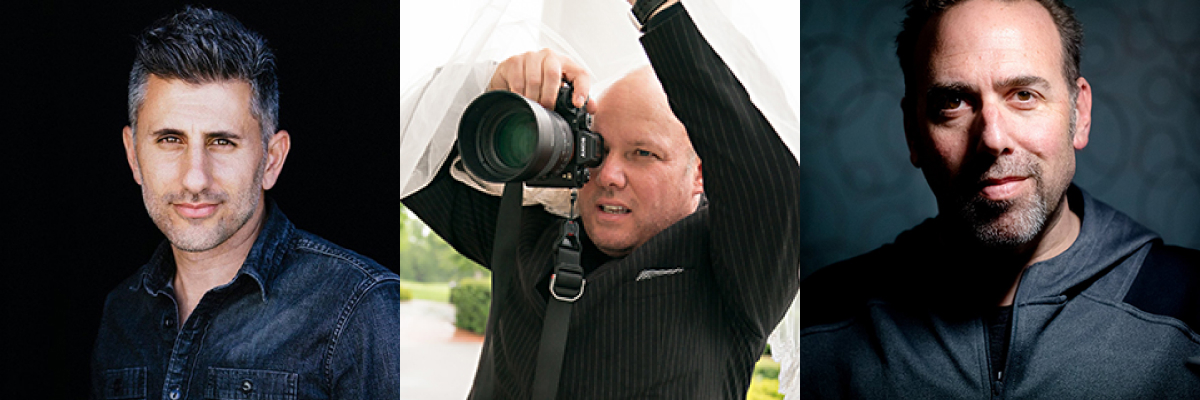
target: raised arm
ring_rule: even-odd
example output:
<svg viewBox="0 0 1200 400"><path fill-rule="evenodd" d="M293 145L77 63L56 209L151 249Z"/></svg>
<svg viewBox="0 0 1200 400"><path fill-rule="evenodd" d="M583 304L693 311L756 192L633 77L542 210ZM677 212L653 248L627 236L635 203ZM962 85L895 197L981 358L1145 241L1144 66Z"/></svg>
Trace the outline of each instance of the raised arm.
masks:
<svg viewBox="0 0 1200 400"><path fill-rule="evenodd" d="M711 255L721 294L728 304L743 315L747 332L765 337L785 313L799 287L799 165L768 121L754 105L743 86L703 37L681 3L662 8L648 23L641 41L667 94L673 111L686 127L693 146L701 159L711 221Z"/></svg>
<svg viewBox="0 0 1200 400"><path fill-rule="evenodd" d="M490 259L500 198L485 194L455 180L449 172L451 162L447 161L428 186L403 199L402 203L421 219L432 230L462 255L486 268L490 268ZM454 159L458 151L452 151L449 158Z"/></svg>
<svg viewBox="0 0 1200 400"><path fill-rule="evenodd" d="M433 230L460 253L483 266L489 268L500 198L483 193L457 181L450 174L450 161L446 161L428 186L403 199L402 202ZM497 66L488 84L488 90L508 90L520 94L551 109L558 91L564 79L574 83L576 96L574 100L576 107L585 104L586 95L590 90L591 78L583 67L566 57L544 49L540 51L525 53L508 58ZM548 214L539 207L524 207L524 212ZM453 150L447 158L452 161L458 153ZM594 101L587 103L588 108L594 111Z"/></svg>

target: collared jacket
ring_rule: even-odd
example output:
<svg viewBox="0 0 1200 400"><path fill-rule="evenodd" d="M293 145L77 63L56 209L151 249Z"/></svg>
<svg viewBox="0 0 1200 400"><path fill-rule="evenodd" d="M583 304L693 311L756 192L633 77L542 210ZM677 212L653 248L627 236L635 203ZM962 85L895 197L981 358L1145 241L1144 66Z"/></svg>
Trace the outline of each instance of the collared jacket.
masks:
<svg viewBox="0 0 1200 400"><path fill-rule="evenodd" d="M582 296L573 302L558 388L558 399L745 399L755 362L761 356L767 337L792 302L798 287L799 241L799 165L737 79L701 35L683 5L677 3L650 20L641 41L676 114L685 127L702 163L707 205L661 231L624 257L612 258L601 253L581 230L581 261L586 281ZM494 355L495 399L529 399L547 305L548 287L562 220L538 207L523 207L520 232L505 232L518 236L516 271L506 292L494 294L504 302L489 321L483 353ZM405 204L458 251L485 266L489 266L500 199L478 192L451 179L445 166L429 186L404 199ZM481 398L480 371L472 398Z"/></svg>
<svg viewBox="0 0 1200 400"><path fill-rule="evenodd" d="M1195 250L1163 245L1157 235L1073 185L1068 191L1070 206L1082 220L1079 235L1072 245L1058 256L1029 266L1020 278L1011 315L1005 365L990 364L988 326L985 315L1016 276L1012 271L1004 271L957 247L933 219L899 236L895 243L819 271L802 283L801 388L804 399L864 398L869 399L1163 399L1200 398L1200 377L1194 357L1200 356L1200 335L1196 334L1200 313L1200 263Z"/></svg>
<svg viewBox="0 0 1200 400"><path fill-rule="evenodd" d="M179 321L173 287L175 265L170 244L164 241L147 263L108 295L92 361L93 397L97 399L393 399L399 398L399 277L369 259L294 227L273 202L267 199L265 223L243 265L232 281L207 292L186 321Z"/></svg>

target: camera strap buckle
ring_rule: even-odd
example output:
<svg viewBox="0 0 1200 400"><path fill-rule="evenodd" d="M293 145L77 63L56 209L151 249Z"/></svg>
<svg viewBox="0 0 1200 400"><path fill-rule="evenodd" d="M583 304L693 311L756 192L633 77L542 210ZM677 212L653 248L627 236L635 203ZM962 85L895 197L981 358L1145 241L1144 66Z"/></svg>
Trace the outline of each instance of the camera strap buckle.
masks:
<svg viewBox="0 0 1200 400"><path fill-rule="evenodd" d="M536 364L531 399L554 399L557 393L570 323L572 305L582 296L586 283L583 269L580 265L580 255L581 247L578 226L574 221L567 219L562 225L554 271L551 277L549 291L552 298L548 299Z"/></svg>
<svg viewBox="0 0 1200 400"><path fill-rule="evenodd" d="M586 280L579 276L573 276L569 275L571 284L564 286L556 286L557 278L557 274L553 274L551 278L550 287L550 292L553 297L560 301L573 303L582 296ZM560 294L560 290L562 290L565 294Z"/></svg>
<svg viewBox="0 0 1200 400"><path fill-rule="evenodd" d="M578 236L578 226L573 220L566 220L563 225L560 237L555 268L550 280L549 291L553 298L560 301L572 303L582 296L586 282L583 269L579 264L581 247Z"/></svg>

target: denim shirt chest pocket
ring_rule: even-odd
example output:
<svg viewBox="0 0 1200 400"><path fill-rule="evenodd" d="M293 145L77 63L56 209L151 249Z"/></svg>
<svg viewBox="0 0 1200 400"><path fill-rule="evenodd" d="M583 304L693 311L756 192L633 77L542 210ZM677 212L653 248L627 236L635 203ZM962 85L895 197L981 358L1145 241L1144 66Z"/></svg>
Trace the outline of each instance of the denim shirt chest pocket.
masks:
<svg viewBox="0 0 1200 400"><path fill-rule="evenodd" d="M146 368L142 367L127 368L108 370L103 372L104 384L101 399L107 400L128 399L144 399L146 391Z"/></svg>
<svg viewBox="0 0 1200 400"><path fill-rule="evenodd" d="M226 400L295 400L297 396L297 384L298 374L292 373L266 370L218 368L213 367L208 369L207 379L205 383L205 399Z"/></svg>

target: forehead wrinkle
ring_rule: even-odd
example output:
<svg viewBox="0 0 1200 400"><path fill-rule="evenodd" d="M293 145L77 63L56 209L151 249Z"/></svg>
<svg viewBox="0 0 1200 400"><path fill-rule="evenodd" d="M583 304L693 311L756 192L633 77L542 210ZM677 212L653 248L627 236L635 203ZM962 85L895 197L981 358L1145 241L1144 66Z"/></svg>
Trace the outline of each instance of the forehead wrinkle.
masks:
<svg viewBox="0 0 1200 400"><path fill-rule="evenodd" d="M1029 1L1000 2L988 0L965 2L950 8L943 14L931 19L922 32L919 41L928 44L930 59L967 56L971 53L982 54L992 52L1001 54L1014 51L1022 56L1020 60L1005 60L1002 56L996 61L1023 62L1028 58L1055 57L1055 65L1061 65L1063 55L1060 35L1049 12L1037 2ZM1048 44L1053 54L1042 54L1045 49L1037 45Z"/></svg>
<svg viewBox="0 0 1200 400"><path fill-rule="evenodd" d="M257 131L259 123L252 114L248 105L248 100L251 90L248 83L241 81L221 81L197 84L177 79L164 79L151 75L146 86L145 100L139 108L138 125L149 124L148 128L172 129L181 133L196 133L202 136L210 136L214 133L223 132L231 137L242 138L244 134Z"/></svg>
<svg viewBox="0 0 1200 400"><path fill-rule="evenodd" d="M922 34L925 46L918 46L918 56L924 52L926 65L924 82L926 95L939 89L970 89L969 93L978 93L985 88L1000 91L1020 86L1036 88L1044 92L1056 92L1063 60L1063 52L1059 39L1059 34L1046 10L1038 10L1045 18L1040 15L1030 21L1008 18L997 21L986 19L979 23L978 15L962 14L955 16L949 12L928 24ZM973 83L964 87L956 83ZM967 3L951 10L971 5ZM1030 5L1041 8L1037 3Z"/></svg>
<svg viewBox="0 0 1200 400"><path fill-rule="evenodd" d="M996 89L1022 87L1030 87L1042 89L1050 89L1050 84L1048 80L1040 76L1034 75L1019 75L998 80L995 84Z"/></svg>
<svg viewBox="0 0 1200 400"><path fill-rule="evenodd" d="M652 147L658 153L666 158L674 158L670 155L676 151L695 153L687 136L686 129L671 110L668 98L652 69L648 66L630 72L607 88L601 96L594 122L595 129L610 143L605 146L616 144L633 147ZM605 129L612 130L614 127L627 130L634 134L606 134ZM615 140L618 136L622 139L619 144Z"/></svg>
<svg viewBox="0 0 1200 400"><path fill-rule="evenodd" d="M1049 90L1051 86L1048 80L1039 76L1033 75L1019 75L996 80L992 87L998 91L1005 89L1021 87L1028 87ZM930 84L926 94L937 92L968 93L978 93L979 89L971 83L953 80L947 80L943 81L935 81Z"/></svg>

